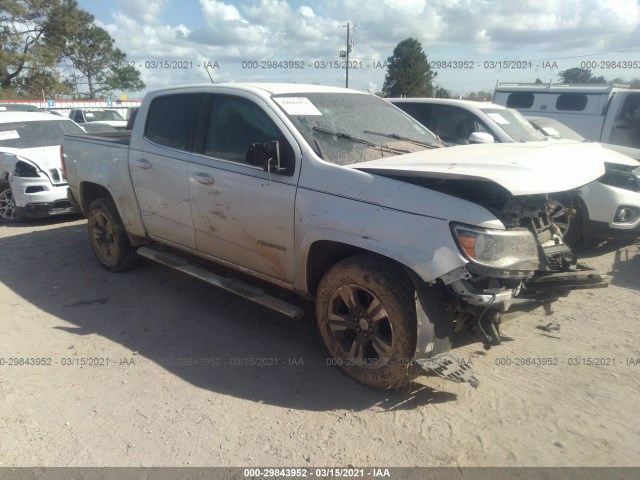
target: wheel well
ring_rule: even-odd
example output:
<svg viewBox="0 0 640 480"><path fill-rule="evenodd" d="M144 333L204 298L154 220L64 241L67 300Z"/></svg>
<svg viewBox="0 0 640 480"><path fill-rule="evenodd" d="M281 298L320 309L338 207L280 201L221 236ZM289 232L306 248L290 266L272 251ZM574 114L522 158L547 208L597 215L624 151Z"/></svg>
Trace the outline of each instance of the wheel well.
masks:
<svg viewBox="0 0 640 480"><path fill-rule="evenodd" d="M100 185L94 183L88 182L83 182L81 186L81 204L80 206L84 215L87 216L91 203L97 199L104 197L112 199L110 192L104 187Z"/></svg>
<svg viewBox="0 0 640 480"><path fill-rule="evenodd" d="M397 272L400 277L407 288L412 290L413 286L407 270L407 267L393 259L355 246L331 241L318 241L311 245L307 258L306 281L307 279L307 290L309 297L314 298L318 286L322 278L329 268L341 260L359 254L366 254L384 261Z"/></svg>

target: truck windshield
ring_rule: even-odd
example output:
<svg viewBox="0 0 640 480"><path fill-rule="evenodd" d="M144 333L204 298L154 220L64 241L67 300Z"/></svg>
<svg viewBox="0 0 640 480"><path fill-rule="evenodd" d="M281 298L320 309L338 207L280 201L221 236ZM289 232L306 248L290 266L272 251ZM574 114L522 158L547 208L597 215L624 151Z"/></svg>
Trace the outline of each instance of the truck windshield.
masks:
<svg viewBox="0 0 640 480"><path fill-rule="evenodd" d="M371 95L331 92L333 93L307 93L280 95L272 97L296 127L316 154L326 161L341 165L346 165L442 146L436 136L423 126L404 113L381 98Z"/></svg>
<svg viewBox="0 0 640 480"><path fill-rule="evenodd" d="M517 111L512 109L499 109L483 108L482 111L490 117L495 123L500 128L512 138L515 142L523 142L542 141L546 139L545 135L538 131L528 122L524 116Z"/></svg>
<svg viewBox="0 0 640 480"><path fill-rule="evenodd" d="M61 145L65 134L82 134L85 132L74 123L68 120L52 120L48 121L27 121L0 123L0 147L21 148L21 149Z"/></svg>

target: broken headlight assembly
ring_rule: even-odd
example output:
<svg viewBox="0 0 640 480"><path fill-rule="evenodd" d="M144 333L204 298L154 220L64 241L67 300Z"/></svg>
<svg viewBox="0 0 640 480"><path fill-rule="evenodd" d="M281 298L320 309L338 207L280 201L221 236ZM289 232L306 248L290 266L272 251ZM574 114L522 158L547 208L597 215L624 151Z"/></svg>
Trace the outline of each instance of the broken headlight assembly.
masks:
<svg viewBox="0 0 640 480"><path fill-rule="evenodd" d="M523 277L539 269L540 263L537 243L533 234L528 229L496 230L453 223L451 227L453 235L460 250L470 263L467 267L469 271L477 274L493 276L502 276L502 271L509 272L508 276L513 276L513 272L520 272Z"/></svg>
<svg viewBox="0 0 640 480"><path fill-rule="evenodd" d="M36 167L30 163L22 160L18 160L15 165L13 176L18 177L34 178L38 178L39 176L38 172Z"/></svg>

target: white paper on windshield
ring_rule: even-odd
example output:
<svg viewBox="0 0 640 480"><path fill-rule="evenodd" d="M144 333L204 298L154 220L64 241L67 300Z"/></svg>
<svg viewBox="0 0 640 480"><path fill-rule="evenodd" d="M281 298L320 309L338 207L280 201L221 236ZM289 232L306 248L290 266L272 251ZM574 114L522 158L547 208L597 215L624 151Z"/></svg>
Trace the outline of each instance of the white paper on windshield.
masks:
<svg viewBox="0 0 640 480"><path fill-rule="evenodd" d="M0 111L6 111L6 107L2 106L0 106Z"/></svg>
<svg viewBox="0 0 640 480"><path fill-rule="evenodd" d="M0 131L0 141L4 140L15 139L21 138L16 130L9 130L7 131Z"/></svg>
<svg viewBox="0 0 640 480"><path fill-rule="evenodd" d="M509 121L504 118L501 114L497 113L487 113L487 115L497 123L502 125L506 125L510 123Z"/></svg>
<svg viewBox="0 0 640 480"><path fill-rule="evenodd" d="M285 110L288 115L313 115L317 116L322 114L310 101L307 97L277 97L273 99Z"/></svg>
<svg viewBox="0 0 640 480"><path fill-rule="evenodd" d="M85 112L85 116L88 118L93 118L94 116L94 114L90 112Z"/></svg>
<svg viewBox="0 0 640 480"><path fill-rule="evenodd" d="M549 136L558 137L560 137L561 136L559 132L555 129L552 127L543 127L542 129L545 134Z"/></svg>

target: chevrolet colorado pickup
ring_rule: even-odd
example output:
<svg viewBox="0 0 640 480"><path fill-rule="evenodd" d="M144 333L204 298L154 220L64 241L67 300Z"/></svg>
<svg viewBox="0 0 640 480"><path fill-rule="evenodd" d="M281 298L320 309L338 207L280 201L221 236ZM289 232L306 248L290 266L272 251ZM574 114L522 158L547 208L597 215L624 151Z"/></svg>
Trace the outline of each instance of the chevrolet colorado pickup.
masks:
<svg viewBox="0 0 640 480"><path fill-rule="evenodd" d="M91 136L65 136L63 157L71 200L88 218L89 239L99 263L110 271L127 270L142 256L196 277L293 318L302 316L301 308L254 284L265 283L315 301L317 326L330 356L351 378L377 389L401 386L426 369L456 381L477 381L450 353L453 330L474 323L487 345L500 342L499 325L511 312L546 305L574 289L607 285L597 273L581 268L547 214L548 193L579 187L601 176L605 169L589 145L567 147L562 145L484 145L444 148L436 136L396 107L379 97L351 90L313 85L257 84L183 85L146 94L131 131ZM256 282L212 273L214 263Z"/></svg>

